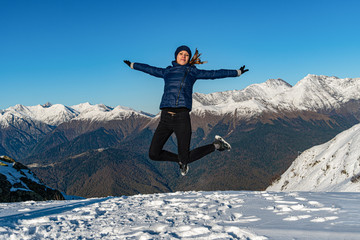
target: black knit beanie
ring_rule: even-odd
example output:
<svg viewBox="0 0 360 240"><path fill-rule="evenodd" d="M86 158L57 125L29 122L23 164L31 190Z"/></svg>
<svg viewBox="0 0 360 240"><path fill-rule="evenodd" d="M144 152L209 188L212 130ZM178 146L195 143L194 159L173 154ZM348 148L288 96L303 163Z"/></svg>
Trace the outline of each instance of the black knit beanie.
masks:
<svg viewBox="0 0 360 240"><path fill-rule="evenodd" d="M192 55L190 48L184 45L183 45L179 47L178 47L175 52L175 61L177 58L178 53L184 50L188 52L189 56L189 59L191 59Z"/></svg>

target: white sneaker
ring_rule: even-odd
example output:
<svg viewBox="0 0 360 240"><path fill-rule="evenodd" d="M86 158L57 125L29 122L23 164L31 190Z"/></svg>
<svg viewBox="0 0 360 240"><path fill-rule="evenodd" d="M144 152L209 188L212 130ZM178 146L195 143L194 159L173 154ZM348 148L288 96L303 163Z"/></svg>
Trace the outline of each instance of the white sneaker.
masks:
<svg viewBox="0 0 360 240"><path fill-rule="evenodd" d="M218 151L222 151L226 150L230 151L231 147L232 146L221 137L222 136L216 135L215 138L215 140L213 144L215 145L215 147Z"/></svg>
<svg viewBox="0 0 360 240"><path fill-rule="evenodd" d="M182 164L184 163L179 162L180 170L182 176L184 176L188 173L189 169L189 166L186 164Z"/></svg>

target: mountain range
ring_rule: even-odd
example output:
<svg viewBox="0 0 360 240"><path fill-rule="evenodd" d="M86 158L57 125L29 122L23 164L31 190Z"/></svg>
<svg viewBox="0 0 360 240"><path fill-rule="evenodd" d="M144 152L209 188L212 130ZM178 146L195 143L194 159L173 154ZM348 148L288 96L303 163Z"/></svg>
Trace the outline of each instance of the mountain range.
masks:
<svg viewBox="0 0 360 240"><path fill-rule="evenodd" d="M328 141L341 132L350 128L360 122L360 78L350 78L340 79L336 77L308 75L293 86L280 79L272 79L260 84L253 84L242 90L236 90L207 94L193 93L193 108L191 115L193 131L191 148L212 142L216 134L222 135L232 146L232 151L224 153L216 152L190 165L190 173L185 177L180 177L178 165L166 162L155 162L148 159L147 153L153 133L159 120L159 115L154 116L128 108L119 106L114 108L100 104L94 105L87 103L71 106L45 104L29 107L18 105L0 111L0 155L7 155L17 159L27 165L50 186L65 192L70 195L79 195L84 197L158 192L184 190L263 190L289 167L300 152ZM164 147L176 153L176 140L174 135Z"/></svg>

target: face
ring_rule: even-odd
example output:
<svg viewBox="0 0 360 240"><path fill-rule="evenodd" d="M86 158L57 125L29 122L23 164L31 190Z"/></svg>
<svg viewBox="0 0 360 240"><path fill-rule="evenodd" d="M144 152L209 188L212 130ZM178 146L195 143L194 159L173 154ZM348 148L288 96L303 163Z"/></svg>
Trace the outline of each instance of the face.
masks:
<svg viewBox="0 0 360 240"><path fill-rule="evenodd" d="M183 65L187 64L189 60L189 56L190 57L187 51L183 50L184 51L180 51L177 56L177 59L176 60L178 64Z"/></svg>

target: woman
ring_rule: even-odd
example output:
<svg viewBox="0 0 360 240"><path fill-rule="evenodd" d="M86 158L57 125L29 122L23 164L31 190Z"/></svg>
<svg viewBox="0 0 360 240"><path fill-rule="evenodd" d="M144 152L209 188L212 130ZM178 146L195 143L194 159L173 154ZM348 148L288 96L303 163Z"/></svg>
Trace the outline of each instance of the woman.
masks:
<svg viewBox="0 0 360 240"><path fill-rule="evenodd" d="M124 61L130 68L144 72L156 77L163 78L165 83L164 90L160 106L161 112L161 118L152 140L149 152L150 159L158 161L170 161L179 163L182 176L186 175L189 169L188 164L195 161L216 150L222 151L231 149L231 146L224 139L219 136L215 136L215 141L211 144L194 149L190 152L191 128L190 116L189 114L192 108L192 96L194 83L199 79L214 79L230 77L236 77L248 71L244 66L237 70L201 70L196 68L194 64L200 64L205 63L200 60L197 50L193 58L191 59L192 54L190 48L184 45L177 48L175 52L175 61L172 62L172 66L165 68L159 68L139 63L134 63L124 59ZM163 150L163 147L173 132L176 135L178 147L178 154Z"/></svg>

